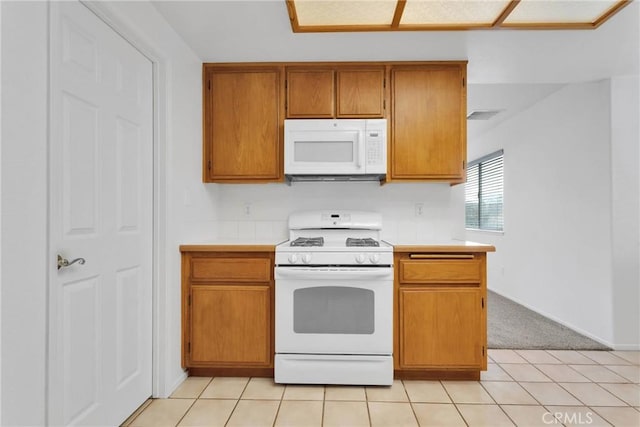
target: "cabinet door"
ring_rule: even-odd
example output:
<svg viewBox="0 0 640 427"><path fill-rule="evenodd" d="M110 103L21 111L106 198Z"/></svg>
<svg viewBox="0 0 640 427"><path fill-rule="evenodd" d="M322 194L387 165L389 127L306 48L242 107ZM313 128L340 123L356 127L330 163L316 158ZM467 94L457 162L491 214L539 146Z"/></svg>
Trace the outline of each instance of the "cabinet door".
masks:
<svg viewBox="0 0 640 427"><path fill-rule="evenodd" d="M400 368L481 368L483 357L482 311L484 310L481 291L477 289L454 289L422 287L399 287L399 302Z"/></svg>
<svg viewBox="0 0 640 427"><path fill-rule="evenodd" d="M272 357L270 330L271 321L270 302L270 286L246 286L220 285L218 286L195 286L191 287L190 350L188 357L190 366L222 365L227 364L234 366L270 366Z"/></svg>
<svg viewBox="0 0 640 427"><path fill-rule="evenodd" d="M384 67L370 69L342 69L337 71L337 118L357 118L361 117L372 118L379 118L384 117L384 91L385 71Z"/></svg>
<svg viewBox="0 0 640 427"><path fill-rule="evenodd" d="M287 118L330 118L334 117L334 73L333 69L319 69L310 68L306 69L289 69L287 72Z"/></svg>
<svg viewBox="0 0 640 427"><path fill-rule="evenodd" d="M395 180L435 180L458 181L464 179L464 173L466 154L466 106L465 67L461 65L435 65L416 67L395 67L391 69L392 91L392 107L391 178Z"/></svg>
<svg viewBox="0 0 640 427"><path fill-rule="evenodd" d="M204 97L204 182L252 181L279 181L281 177L281 130L282 120L280 104L281 94L281 72L279 68L205 68Z"/></svg>

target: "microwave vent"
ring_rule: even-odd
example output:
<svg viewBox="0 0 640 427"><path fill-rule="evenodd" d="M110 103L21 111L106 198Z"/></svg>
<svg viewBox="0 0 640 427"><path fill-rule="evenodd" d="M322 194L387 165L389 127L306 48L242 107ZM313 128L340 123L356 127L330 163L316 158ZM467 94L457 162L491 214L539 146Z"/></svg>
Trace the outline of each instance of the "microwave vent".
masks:
<svg viewBox="0 0 640 427"><path fill-rule="evenodd" d="M292 182L373 182L378 182L380 183L386 179L386 174L363 174L361 175L285 175L287 184L291 185Z"/></svg>

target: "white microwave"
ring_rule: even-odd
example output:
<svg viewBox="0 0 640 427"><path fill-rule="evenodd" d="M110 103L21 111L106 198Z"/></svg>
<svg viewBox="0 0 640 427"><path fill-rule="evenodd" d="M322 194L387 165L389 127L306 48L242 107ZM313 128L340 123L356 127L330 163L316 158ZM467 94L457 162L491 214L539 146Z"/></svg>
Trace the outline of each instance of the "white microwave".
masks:
<svg viewBox="0 0 640 427"><path fill-rule="evenodd" d="M352 180L381 179L385 177L387 168L387 119L287 119L284 125L284 171L289 180Z"/></svg>

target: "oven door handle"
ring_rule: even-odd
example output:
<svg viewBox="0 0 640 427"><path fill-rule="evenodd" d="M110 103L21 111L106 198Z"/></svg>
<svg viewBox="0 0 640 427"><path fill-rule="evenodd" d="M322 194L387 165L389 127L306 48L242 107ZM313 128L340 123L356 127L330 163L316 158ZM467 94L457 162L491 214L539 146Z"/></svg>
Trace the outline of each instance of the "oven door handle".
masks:
<svg viewBox="0 0 640 427"><path fill-rule="evenodd" d="M378 278L393 278L393 267L383 267L366 269L330 267L307 268L291 267L275 267L275 278L300 279L330 280L333 279L353 279L351 280Z"/></svg>

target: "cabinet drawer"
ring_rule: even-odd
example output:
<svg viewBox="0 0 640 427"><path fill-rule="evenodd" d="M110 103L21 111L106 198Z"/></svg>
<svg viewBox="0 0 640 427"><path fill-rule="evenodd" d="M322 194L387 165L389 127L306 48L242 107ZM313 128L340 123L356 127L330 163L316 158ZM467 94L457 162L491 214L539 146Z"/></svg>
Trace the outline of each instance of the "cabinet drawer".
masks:
<svg viewBox="0 0 640 427"><path fill-rule="evenodd" d="M468 259L444 259L404 260L400 260L400 265L399 278L401 283L475 283L481 281L481 264L480 260L474 258Z"/></svg>
<svg viewBox="0 0 640 427"><path fill-rule="evenodd" d="M270 282L272 275L272 269L271 260L267 258L192 258L191 263L191 280L196 281L219 282Z"/></svg>

